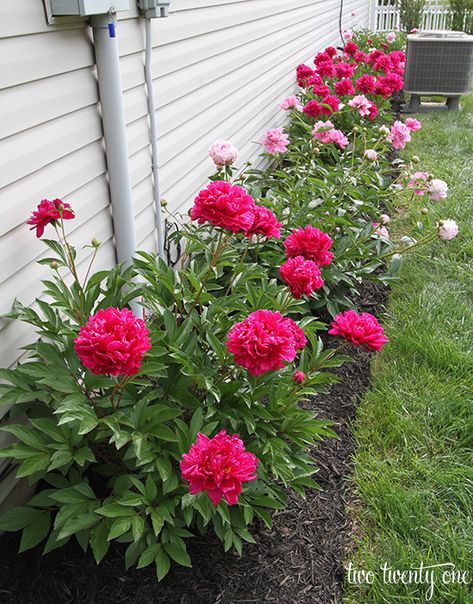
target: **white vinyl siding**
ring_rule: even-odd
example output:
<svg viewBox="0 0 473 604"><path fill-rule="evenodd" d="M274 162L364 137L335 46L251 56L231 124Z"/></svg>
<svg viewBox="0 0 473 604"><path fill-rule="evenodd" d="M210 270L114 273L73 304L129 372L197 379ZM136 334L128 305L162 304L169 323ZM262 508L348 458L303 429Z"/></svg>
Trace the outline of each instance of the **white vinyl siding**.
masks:
<svg viewBox="0 0 473 604"><path fill-rule="evenodd" d="M113 232L91 31L85 22L56 26L47 26L42 0L3 2L0 27L0 314L8 313L15 298L31 306L42 291L40 280L49 277L49 269L35 262L48 253L24 223L41 199L59 197L72 204L77 219L66 224L73 243L81 246L97 236L103 243L95 268L111 267L115 262ZM298 63L311 61L315 52L328 44L339 44L338 27L339 0L172 0L170 18L153 20L153 66L157 112L162 193L172 211L186 212L197 190L204 186L213 168L206 149L217 138L229 139L241 149L240 162L250 161L260 164L258 141L266 129L282 125L285 115L277 106L281 99L295 89L295 69ZM140 247L154 251L156 247L147 108L143 67L144 27L136 8L120 15L118 29L137 239ZM32 340L34 332L26 326L0 318L0 366L10 366L21 356L20 348ZM345 28L368 24L369 0L345 0L343 24ZM91 251L79 250L79 270L84 271ZM0 489L0 503L10 482L5 481ZM54 236L49 228L45 236Z"/></svg>

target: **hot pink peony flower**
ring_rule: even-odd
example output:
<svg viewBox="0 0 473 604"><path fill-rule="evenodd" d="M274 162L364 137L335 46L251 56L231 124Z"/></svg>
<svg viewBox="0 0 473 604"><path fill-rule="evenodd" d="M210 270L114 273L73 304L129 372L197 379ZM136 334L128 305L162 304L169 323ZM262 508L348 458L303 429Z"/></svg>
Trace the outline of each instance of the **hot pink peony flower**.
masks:
<svg viewBox="0 0 473 604"><path fill-rule="evenodd" d="M280 268L280 275L289 287L294 297L298 299L305 295L309 296L317 289L323 286L324 282L321 276L320 270L317 264L311 260L307 260L302 256L296 256L287 260Z"/></svg>
<svg viewBox="0 0 473 604"><path fill-rule="evenodd" d="M245 446L238 434L228 435L223 429L214 438L209 438L200 432L197 436L197 440L191 447L188 453L184 454L180 463L182 477L190 482L189 492L193 495L202 491L206 491L213 504L217 505L223 497L230 506L237 503L238 497L242 491L242 484L253 480L257 477L255 473L259 462L255 455L245 450Z"/></svg>
<svg viewBox="0 0 473 604"><path fill-rule="evenodd" d="M410 131L408 127L404 123L400 121L395 121L390 130L390 132L387 138L391 143L394 149L404 149L407 143L411 140Z"/></svg>
<svg viewBox="0 0 473 604"><path fill-rule="evenodd" d="M442 180L438 179L433 179L428 185L428 195L431 200L436 201L441 201L447 197L448 190L448 186L446 182Z"/></svg>
<svg viewBox="0 0 473 604"><path fill-rule="evenodd" d="M328 105L328 107L322 107L321 110L322 114L331 115L332 113L337 111L340 105L340 100L337 96L333 95L326 95L320 102L324 105Z"/></svg>
<svg viewBox="0 0 473 604"><path fill-rule="evenodd" d="M315 123L312 131L312 135L314 139L326 143L334 143L339 145L342 150L349 144L347 137L339 130L335 129L331 121L327 120L326 122L319 121Z"/></svg>
<svg viewBox="0 0 473 604"><path fill-rule="evenodd" d="M297 82L299 86L303 88L307 86L308 79L314 75L314 70L310 67L304 64L299 64L296 71L297 73Z"/></svg>
<svg viewBox="0 0 473 604"><path fill-rule="evenodd" d="M356 89L361 93L370 94L374 93L375 87L376 82L373 76L369 74L365 74L356 80L355 85Z"/></svg>
<svg viewBox="0 0 473 604"><path fill-rule="evenodd" d="M455 221L450 219L446 219L439 222L438 233L440 239L446 241L454 239L458 235L459 229L458 225Z"/></svg>
<svg viewBox="0 0 473 604"><path fill-rule="evenodd" d="M211 158L218 167L228 165L232 165L238 158L239 153L236 147L230 142L220 139L218 139L210 146L208 151Z"/></svg>
<svg viewBox="0 0 473 604"><path fill-rule="evenodd" d="M144 353L151 347L149 336L149 331L146 327L144 321L137 317L129 310L110 307L99 311L90 317L86 325L81 327L78 336L74 341L76 354L84 365L95 374L120 375L132 376L139 372Z"/></svg>
<svg viewBox="0 0 473 604"><path fill-rule="evenodd" d="M363 95L358 95L351 99L347 104L352 107L357 109L361 117L370 116L370 110L371 102Z"/></svg>
<svg viewBox="0 0 473 604"><path fill-rule="evenodd" d="M74 212L69 204L59 199L50 200L46 199L43 199L32 214L26 224L32 225L30 230L36 229L36 237L39 238L43 235L45 228L50 223L54 225L54 223L62 218L64 220L69 220L75 217Z"/></svg>
<svg viewBox="0 0 473 604"><path fill-rule="evenodd" d="M417 131L421 129L422 125L420 121L414 118L407 118L405 121L406 125L412 133L413 132Z"/></svg>
<svg viewBox="0 0 473 604"><path fill-rule="evenodd" d="M267 152L271 154L281 153L285 152L289 143L289 139L287 134L285 134L282 127L270 129L266 132L264 137L262 143L266 148Z"/></svg>
<svg viewBox="0 0 473 604"><path fill-rule="evenodd" d="M317 72L319 76L327 78L332 78L336 76L336 72L335 67L331 61L325 61L320 63L317 67Z"/></svg>
<svg viewBox="0 0 473 604"><path fill-rule="evenodd" d="M335 67L336 76L340 79L343 78L350 78L353 74L355 70L355 66L351 65L350 64L343 61L341 62L336 64Z"/></svg>
<svg viewBox="0 0 473 604"><path fill-rule="evenodd" d="M245 232L245 236L249 237L260 234L269 238L270 237L280 238L280 229L282 225L272 211L268 208L264 206L256 205L255 210L254 220L250 228Z"/></svg>
<svg viewBox="0 0 473 604"><path fill-rule="evenodd" d="M312 91L316 96L325 97L329 95L331 91L330 87L326 84L322 83L316 83L313 87Z"/></svg>
<svg viewBox="0 0 473 604"><path fill-rule="evenodd" d="M359 49L358 45L355 43L350 41L345 45L344 49L344 53L349 56L353 56Z"/></svg>
<svg viewBox="0 0 473 604"><path fill-rule="evenodd" d="M389 239L389 232L387 228L379 223L375 222L374 221L373 226L375 229L374 234L384 238Z"/></svg>
<svg viewBox="0 0 473 604"><path fill-rule="evenodd" d="M285 362L292 362L296 356L297 350L305 346L306 340L304 333L292 319L283 316L278 312L267 310L257 310L249 315L245 320L235 325L229 332L226 345L229 352L233 353L235 362L244 367L253 375L257 376L267 371L274 371L283 367Z"/></svg>
<svg viewBox="0 0 473 604"><path fill-rule="evenodd" d="M352 344L356 346L361 346L367 350L378 351L390 340L385 336L383 329L374 316L366 312L360 314L353 310L349 310L337 314L328 333L332 335L339 335Z"/></svg>
<svg viewBox="0 0 473 604"><path fill-rule="evenodd" d="M290 95L287 97L279 104L279 108L280 108L284 110L296 109L297 110L302 111L303 107L298 97L294 95Z"/></svg>
<svg viewBox="0 0 473 604"><path fill-rule="evenodd" d="M378 157L378 153L373 149L366 149L366 150L364 153L364 157L369 160L371 161L375 161Z"/></svg>
<svg viewBox="0 0 473 604"><path fill-rule="evenodd" d="M330 46L325 49L325 52L329 57L333 58L336 54L337 56L337 49L334 47Z"/></svg>
<svg viewBox="0 0 473 604"><path fill-rule="evenodd" d="M293 373L293 381L299 384L304 382L305 378L305 375L303 371L299 370Z"/></svg>
<svg viewBox="0 0 473 604"><path fill-rule="evenodd" d="M323 114L323 109L318 101L314 99L312 99L304 106L303 111L306 114L314 118L316 118Z"/></svg>
<svg viewBox="0 0 473 604"><path fill-rule="evenodd" d="M372 101L370 101L370 103L368 119L372 121L375 119L379 112L378 113L378 108L376 104Z"/></svg>
<svg viewBox="0 0 473 604"><path fill-rule="evenodd" d="M351 80L349 79L343 79L337 82L336 82L334 87L335 89L336 94L341 96L350 95L354 94L354 88Z"/></svg>
<svg viewBox="0 0 473 604"><path fill-rule="evenodd" d="M205 189L201 190L195 199L190 214L192 220L196 220L201 224L205 222L209 222L215 226L223 228L232 232L245 231L249 229L253 223L255 214L255 203L252 197L242 187L233 185L226 181L218 180L210 183Z"/></svg>
<svg viewBox="0 0 473 604"><path fill-rule="evenodd" d="M411 178L407 184L408 188L414 189L414 194L419 195L419 196L424 195L427 191L427 186L426 184L429 179L429 174L426 172L414 172Z"/></svg>
<svg viewBox="0 0 473 604"><path fill-rule="evenodd" d="M293 258L298 256L302 256L307 259L315 262L319 267L330 263L333 258L333 253L329 251L333 243L331 237L327 234L311 225L302 228L294 229L284 242L287 258Z"/></svg>

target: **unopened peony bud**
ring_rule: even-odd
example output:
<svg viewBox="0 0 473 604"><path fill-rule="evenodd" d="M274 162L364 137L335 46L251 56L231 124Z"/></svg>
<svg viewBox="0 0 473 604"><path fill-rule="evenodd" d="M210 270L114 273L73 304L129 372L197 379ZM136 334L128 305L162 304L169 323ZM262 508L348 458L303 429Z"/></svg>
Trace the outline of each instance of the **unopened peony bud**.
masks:
<svg viewBox="0 0 473 604"><path fill-rule="evenodd" d="M353 132L357 132L356 133L360 131L360 128L358 126L354 126L353 131Z"/></svg>
<svg viewBox="0 0 473 604"><path fill-rule="evenodd" d="M369 160L371 161L375 161L378 157L378 153L373 149L367 149L364 153L364 157Z"/></svg>
<svg viewBox="0 0 473 604"><path fill-rule="evenodd" d="M382 214L380 217L380 223L384 225L388 224L390 222L390 218L389 215L386 214Z"/></svg>
<svg viewBox="0 0 473 604"><path fill-rule="evenodd" d="M305 379L305 373L299 370L293 374L293 378L294 382L301 384Z"/></svg>
<svg viewBox="0 0 473 604"><path fill-rule="evenodd" d="M317 156L320 154L320 149L316 147L313 150L313 154Z"/></svg>
<svg viewBox="0 0 473 604"><path fill-rule="evenodd" d="M168 201L165 199L161 199L160 202L161 207L167 207L168 205Z"/></svg>
<svg viewBox="0 0 473 604"><path fill-rule="evenodd" d="M425 207L421 209L421 213L424 215L427 215L429 212L428 208Z"/></svg>
<svg viewBox="0 0 473 604"><path fill-rule="evenodd" d="M390 129L387 126L383 125L379 127L379 129L381 133L385 134L389 134L390 133Z"/></svg>
<svg viewBox="0 0 473 604"><path fill-rule="evenodd" d="M50 264L50 268L54 270L57 270L59 267L59 265L57 261L52 261Z"/></svg>
<svg viewBox="0 0 473 604"><path fill-rule="evenodd" d="M455 221L450 219L446 219L448 220L443 220L439 222L438 235L441 240L448 241L454 239L458 234L459 228Z"/></svg>
<svg viewBox="0 0 473 604"><path fill-rule="evenodd" d="M61 212L65 209L65 206L61 203L59 203L57 207L57 209L60 213Z"/></svg>
<svg viewBox="0 0 473 604"><path fill-rule="evenodd" d="M98 239L94 238L91 243L91 245L95 248L96 248L100 247L101 243Z"/></svg>
<svg viewBox="0 0 473 604"><path fill-rule="evenodd" d="M239 153L237 149L231 142L220 139L218 139L210 146L208 151L209 155L218 168L226 165L231 165L237 160Z"/></svg>
<svg viewBox="0 0 473 604"><path fill-rule="evenodd" d="M414 155L411 159L412 163L416 164L420 162L420 158L418 156Z"/></svg>

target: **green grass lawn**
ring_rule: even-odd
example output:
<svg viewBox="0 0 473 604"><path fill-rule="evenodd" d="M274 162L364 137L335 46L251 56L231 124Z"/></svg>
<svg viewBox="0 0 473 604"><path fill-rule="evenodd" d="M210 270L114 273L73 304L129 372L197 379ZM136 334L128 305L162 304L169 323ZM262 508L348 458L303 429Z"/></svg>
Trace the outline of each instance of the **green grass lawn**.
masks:
<svg viewBox="0 0 473 604"><path fill-rule="evenodd" d="M471 96L463 100L463 112L420 115L424 128L414 136L407 153L421 157L419 167L450 183L449 199L434 205L433 213L437 219L452 218L460 225L460 235L451 242L438 242L405 259L400 281L394 285L384 323L391 342L373 362L373 387L360 405L355 430L358 445L354 479L359 502L354 511L358 546L351 559L352 568L375 571L372 585L347 585L345 602L351 604L424 602L428 585L384 584L380 567L384 563L401 570L427 565L451 563L458 569L469 571L470 586L442 584L442 569L436 569L434 594L430 601L441 604L473 604L473 100ZM393 225L395 232L407 232L409 224L417 221L425 201L420 197Z"/></svg>

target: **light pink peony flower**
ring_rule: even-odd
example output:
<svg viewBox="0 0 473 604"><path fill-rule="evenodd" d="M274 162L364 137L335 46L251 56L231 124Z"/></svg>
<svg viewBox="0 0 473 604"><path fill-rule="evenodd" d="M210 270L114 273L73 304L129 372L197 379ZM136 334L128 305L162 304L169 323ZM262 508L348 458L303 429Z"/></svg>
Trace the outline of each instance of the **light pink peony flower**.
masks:
<svg viewBox="0 0 473 604"><path fill-rule="evenodd" d="M404 149L407 143L411 140L410 131L408 127L402 122L398 120L399 121L395 121L390 130L389 134L387 138L391 143L394 149Z"/></svg>
<svg viewBox="0 0 473 604"><path fill-rule="evenodd" d="M286 282L295 298L299 299L304 295L310 296L315 290L321 288L324 284L319 267L314 261L305 259L302 255L287 259L285 263L281 265L280 270L281 277Z"/></svg>
<svg viewBox="0 0 473 604"><path fill-rule="evenodd" d="M438 233L440 239L446 241L452 240L458 235L459 229L458 225L455 221L450 219L446 219L439 222Z"/></svg>
<svg viewBox="0 0 473 604"><path fill-rule="evenodd" d="M390 219L389 215L385 214L381 214L380 217L380 223L384 225L388 224L389 223L391 219Z"/></svg>
<svg viewBox="0 0 473 604"><path fill-rule="evenodd" d="M232 232L246 231L252 226L255 216L255 209L256 205L253 198L249 195L243 187L233 185L226 181L218 180L210 183L205 189L201 190L195 199L194 204L190 212L191 219L196 220L201 224L209 222L215 226L223 228Z"/></svg>
<svg viewBox="0 0 473 604"><path fill-rule="evenodd" d="M257 376L268 371L274 371L283 367L286 362L292 362L296 356L297 350L304 347L307 341L303 332L292 319L285 317L278 312L267 310L257 310L249 315L246 319L239 323L235 324L229 333L226 345L229 352L233 353L235 362L248 370L252 376Z"/></svg>
<svg viewBox="0 0 473 604"><path fill-rule="evenodd" d="M230 142L220 139L218 139L210 146L208 151L209 155L216 165L219 167L227 165L232 165L238 158L239 153L236 147Z"/></svg>
<svg viewBox="0 0 473 604"><path fill-rule="evenodd" d="M95 374L120 375L132 376L139 372L144 353L151 347L149 332L142 319L136 317L131 310L110 307L100 310L89 318L87 324L81 327L78 336L74 341L76 354L84 365Z"/></svg>
<svg viewBox="0 0 473 604"><path fill-rule="evenodd" d="M273 155L277 153L284 153L286 150L289 143L288 135L284 132L282 127L274 128L267 131L264 136L262 143L266 148L267 152Z"/></svg>
<svg viewBox="0 0 473 604"><path fill-rule="evenodd" d="M242 491L242 484L256 479L256 471L259 461L255 455L245 450L244 444L238 434L228 435L224 429L212 438L209 438L200 432L197 436L197 440L191 447L188 453L184 454L180 463L182 477L190 482L189 493L193 495L205 490L213 504L217 505L223 497L230 506L237 503L238 497Z"/></svg>
<svg viewBox="0 0 473 604"><path fill-rule="evenodd" d="M420 121L414 118L407 118L405 121L406 125L409 129L411 132L415 132L421 129L422 125Z"/></svg>
<svg viewBox="0 0 473 604"><path fill-rule="evenodd" d="M357 95L347 103L352 107L357 109L361 117L369 116L371 107L371 101L363 95Z"/></svg>
<svg viewBox="0 0 473 604"><path fill-rule="evenodd" d="M352 344L356 346L361 346L367 350L376 351L380 350L389 340L385 335L383 329L374 316L366 312L360 314L353 310L349 310L337 314L328 333L332 335L339 335Z"/></svg>
<svg viewBox="0 0 473 604"><path fill-rule="evenodd" d="M319 266L327 265L333 260L333 253L329 251L333 243L331 238L328 234L310 225L303 228L294 229L284 242L287 258L292 258L300 256L313 261Z"/></svg>
<svg viewBox="0 0 473 604"><path fill-rule="evenodd" d="M353 38L353 31L351 30L345 30L347 31L343 32L343 37L347 42L352 40Z"/></svg>
<svg viewBox="0 0 473 604"><path fill-rule="evenodd" d="M407 185L408 188L414 189L414 194L420 196L424 195L427 191L427 182L429 178L429 173L425 172L420 172L418 171L413 174Z"/></svg>
<svg viewBox="0 0 473 604"><path fill-rule="evenodd" d="M321 121L316 122L312 131L312 135L314 139L326 143L334 143L338 145L343 150L349 143L349 141L345 135L339 130L335 129L333 124L329 119L325 122Z"/></svg>
<svg viewBox="0 0 473 604"><path fill-rule="evenodd" d="M438 179L433 179L428 185L428 195L431 200L436 201L441 201L447 197L448 190L448 186L446 182L442 180Z"/></svg>
<svg viewBox="0 0 473 604"><path fill-rule="evenodd" d="M364 157L369 160L371 161L375 161L378 157L378 153L373 149L367 149L364 153Z"/></svg>
<svg viewBox="0 0 473 604"><path fill-rule="evenodd" d="M296 109L297 110L302 111L303 107L303 106L300 100L297 96L293 95L290 95L284 99L279 105L279 109L280 108L284 110Z"/></svg>
<svg viewBox="0 0 473 604"><path fill-rule="evenodd" d="M389 239L389 232L387 228L379 223L375 222L374 221L373 226L375 229L374 234L379 236L382 237Z"/></svg>
<svg viewBox="0 0 473 604"><path fill-rule="evenodd" d="M62 218L64 220L69 220L74 218L75 216L74 212L69 204L59 199L50 200L46 199L43 199L32 214L26 224L32 225L30 230L36 229L36 237L39 238L43 235L45 228L48 224L54 224Z"/></svg>
<svg viewBox="0 0 473 604"><path fill-rule="evenodd" d="M413 33L414 34L419 32L420 31L419 28L415 28L415 27L411 29L410 32L411 33Z"/></svg>
<svg viewBox="0 0 473 604"><path fill-rule="evenodd" d="M393 43L396 39L396 34L393 32L389 32L386 36L386 38L389 43Z"/></svg>

